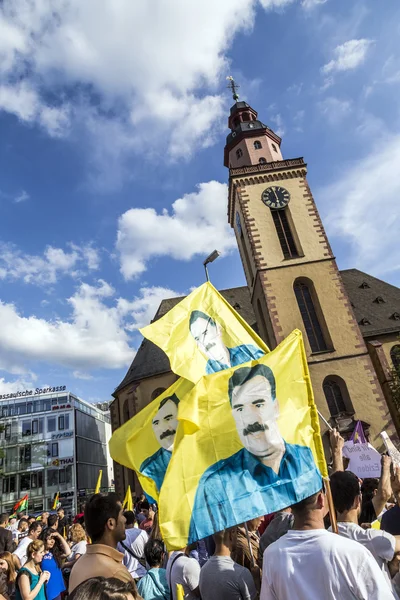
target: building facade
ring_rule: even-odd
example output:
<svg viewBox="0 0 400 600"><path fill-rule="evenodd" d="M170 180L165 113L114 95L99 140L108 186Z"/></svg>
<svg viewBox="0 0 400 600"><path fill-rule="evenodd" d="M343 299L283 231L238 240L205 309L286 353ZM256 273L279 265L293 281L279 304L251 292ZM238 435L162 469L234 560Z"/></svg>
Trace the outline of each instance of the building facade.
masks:
<svg viewBox="0 0 400 600"><path fill-rule="evenodd" d="M95 488L100 468L103 470L102 487L109 489L113 480L113 465L108 452L108 443L111 433L109 412L100 410L96 407L80 399L70 392L63 386L55 388L38 389L0 396L0 466L1 512L10 512L17 500L27 494L29 499L29 512L33 513L52 508L55 496L58 492L60 501L68 514L75 514L85 497Z"/></svg>
<svg viewBox="0 0 400 600"><path fill-rule="evenodd" d="M302 329L316 403L322 415L346 437L350 436L357 420L361 420L372 444L381 446L379 434L383 429L396 439L400 432L400 411L390 389L392 367L400 368L400 289L356 269L339 271L307 180L307 166L302 157L285 159L281 152L281 139L267 126L258 119L258 113L234 94L235 103L231 109L228 121L229 131L224 152L224 164L229 170L228 220L235 233L248 287L220 291L273 350L295 328ZM110 408L113 430L120 426L176 380L165 353L145 339L124 379L113 393L115 399ZM116 490L121 492L134 482L133 472L115 464ZM155 318L159 318L181 299L170 299L162 302Z"/></svg>

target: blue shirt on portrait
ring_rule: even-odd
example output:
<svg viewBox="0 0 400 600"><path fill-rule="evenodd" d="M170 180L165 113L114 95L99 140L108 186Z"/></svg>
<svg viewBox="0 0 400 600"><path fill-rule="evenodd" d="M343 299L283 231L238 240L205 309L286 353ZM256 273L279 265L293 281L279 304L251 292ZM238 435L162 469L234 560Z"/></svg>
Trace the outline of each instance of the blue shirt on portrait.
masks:
<svg viewBox="0 0 400 600"><path fill-rule="evenodd" d="M146 459L144 461L140 467L140 472L150 478L155 482L158 491L160 491L162 484L164 480L165 474L170 461L172 453L165 449L161 447L158 451Z"/></svg>
<svg viewBox="0 0 400 600"><path fill-rule="evenodd" d="M261 358L264 354L262 350L253 345L250 344L246 345L242 345L232 348L227 348L230 358L230 365L227 365L213 359L209 359L206 365L206 374L208 375L232 367L254 360Z"/></svg>
<svg viewBox="0 0 400 600"><path fill-rule="evenodd" d="M286 449L281 462L278 474L262 463L244 447L229 458L219 461L205 470L199 482L192 512L188 543L204 538L214 533L244 522L261 515L266 515L292 505L321 490L322 486L321 474L315 464L311 449L305 446L286 444Z"/></svg>

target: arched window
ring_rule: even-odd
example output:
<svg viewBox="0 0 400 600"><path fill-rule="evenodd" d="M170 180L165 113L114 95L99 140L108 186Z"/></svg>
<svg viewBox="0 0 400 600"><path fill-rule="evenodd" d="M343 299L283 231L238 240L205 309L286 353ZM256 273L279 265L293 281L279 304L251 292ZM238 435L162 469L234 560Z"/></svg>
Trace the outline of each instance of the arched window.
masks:
<svg viewBox="0 0 400 600"><path fill-rule="evenodd" d="M164 387L160 387L158 388L152 392L151 397L151 401L152 401L162 394L167 389Z"/></svg>
<svg viewBox="0 0 400 600"><path fill-rule="evenodd" d="M276 152L278 152L276 145L273 143L271 143L272 149Z"/></svg>
<svg viewBox="0 0 400 600"><path fill-rule="evenodd" d="M256 140L254 143L254 149L261 149L262 147L262 145L260 141Z"/></svg>
<svg viewBox="0 0 400 600"><path fill-rule="evenodd" d="M400 372L400 345L398 344L391 348L390 354L393 365L396 370Z"/></svg>
<svg viewBox="0 0 400 600"><path fill-rule="evenodd" d="M294 286L294 290L296 298L303 321L312 352L317 352L326 351L328 348L318 316L315 304L313 298L312 282L306 283L303 281L295 281Z"/></svg>
<svg viewBox="0 0 400 600"><path fill-rule="evenodd" d="M324 380L323 389L330 413L333 417L345 412L353 412L350 400L348 396L347 388L345 382L340 378L336 376L329 376ZM351 406L348 406L349 402Z"/></svg>
<svg viewBox="0 0 400 600"><path fill-rule="evenodd" d="M271 210L271 213L277 233L280 244L285 258L295 258L299 256L298 252L288 220L286 209L281 209L279 210Z"/></svg>
<svg viewBox="0 0 400 600"><path fill-rule="evenodd" d="M265 158L264 157L260 157L262 158L259 158L259 163L261 164L265 164L267 162Z"/></svg>
<svg viewBox="0 0 400 600"><path fill-rule="evenodd" d="M243 152L240 148L236 150L236 158L239 159L243 156Z"/></svg>
<svg viewBox="0 0 400 600"><path fill-rule="evenodd" d="M123 423L127 422L130 418L129 405L129 401L128 399L124 401L123 408Z"/></svg>

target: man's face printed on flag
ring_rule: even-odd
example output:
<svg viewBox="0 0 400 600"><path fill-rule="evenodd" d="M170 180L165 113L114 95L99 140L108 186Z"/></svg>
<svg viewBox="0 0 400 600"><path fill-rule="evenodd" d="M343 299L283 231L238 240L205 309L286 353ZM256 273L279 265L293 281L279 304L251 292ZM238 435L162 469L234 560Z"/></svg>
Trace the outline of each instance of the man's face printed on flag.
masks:
<svg viewBox="0 0 400 600"><path fill-rule="evenodd" d="M153 430L158 442L165 450L172 451L175 436L178 423L177 418L178 407L173 400L167 399L166 403L162 403L159 409L153 418L152 423Z"/></svg>
<svg viewBox="0 0 400 600"><path fill-rule="evenodd" d="M230 359L228 350L222 340L222 334L221 329L213 319L204 314L204 316L199 316L192 321L190 325L190 331L195 340L200 351L209 359L225 364L230 365Z"/></svg>
<svg viewBox="0 0 400 600"><path fill-rule="evenodd" d="M248 451L259 458L265 458L274 453L277 447L281 447L283 440L278 428L277 421L278 414L277 401L273 397L270 383L267 378L262 375L258 375L233 388L231 408L241 442Z"/></svg>

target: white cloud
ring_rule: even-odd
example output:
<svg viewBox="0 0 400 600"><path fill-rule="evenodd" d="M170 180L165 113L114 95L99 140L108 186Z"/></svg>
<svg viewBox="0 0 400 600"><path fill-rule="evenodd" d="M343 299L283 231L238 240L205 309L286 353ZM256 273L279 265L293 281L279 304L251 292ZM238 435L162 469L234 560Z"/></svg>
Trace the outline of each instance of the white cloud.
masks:
<svg viewBox="0 0 400 600"><path fill-rule="evenodd" d="M275 124L274 130L276 134L280 137L284 137L285 131L283 121L281 114L280 115L279 113L274 116L270 117L271 122Z"/></svg>
<svg viewBox="0 0 400 600"><path fill-rule="evenodd" d="M187 194L173 203L171 214L165 208L160 215L152 208L133 208L124 213L119 219L116 247L120 255L121 271L125 279L129 280L145 271L147 262L154 257L166 256L187 261L199 254L206 256L215 248L223 252L228 252L236 246L235 239L227 222L226 212L227 198L227 185L214 181L199 184L196 192Z"/></svg>
<svg viewBox="0 0 400 600"><path fill-rule="evenodd" d="M144 287L140 289L140 296L135 298L132 302L120 298L118 302L118 307L122 315L128 315L132 322L131 324L127 325L127 329L131 331L148 325L154 317L162 300L180 296L185 294L180 294L170 289L161 287Z"/></svg>
<svg viewBox="0 0 400 600"><path fill-rule="evenodd" d="M14 202L16 203L20 203L25 201L29 199L30 197L30 195L24 190L23 190L14 198Z"/></svg>
<svg viewBox="0 0 400 600"><path fill-rule="evenodd" d="M378 139L366 157L349 168L338 182L318 193L324 200L324 204L330 208L326 222L329 232L341 237L350 244L351 252L346 258L347 266L356 267L380 275L400 269L400 246L398 242L400 227L400 214L398 208L398 199L400 195L400 180L398 176L398 166L400 162L400 135L394 135Z"/></svg>
<svg viewBox="0 0 400 600"><path fill-rule="evenodd" d="M90 380L94 379L94 377L88 373L76 370L74 371L73 371L72 375L75 379L86 380Z"/></svg>
<svg viewBox="0 0 400 600"><path fill-rule="evenodd" d="M25 254L15 246L11 244L0 243L0 279L9 279L14 280L21 279L26 283L41 285L46 285L55 283L60 275L65 275L76 276L80 273L75 270L78 267L86 268L90 270L96 270L99 266L99 258L98 251L90 245L80 247L74 244L70 244L72 250L68 251L50 246L46 248L42 256Z"/></svg>
<svg viewBox="0 0 400 600"><path fill-rule="evenodd" d="M32 315L25 317L17 309L15 305L0 302L0 369L15 373L25 373L29 362L45 362L73 368L81 372L93 368L120 368L126 366L132 358L133 352L129 345L129 340L121 319L121 314L116 302L110 306L110 300L114 294L113 287L100 279L97 286L82 284L76 293L67 300L72 310L69 320L58 319L50 321Z"/></svg>
<svg viewBox="0 0 400 600"><path fill-rule="evenodd" d="M302 0L302 6L307 10L315 8L318 6L325 4L328 1L326 0Z"/></svg>
<svg viewBox="0 0 400 600"><path fill-rule="evenodd" d="M29 376L27 377L19 377L11 381L7 381L4 377L0 377L0 394L6 394L15 393L19 391L27 389L31 389L35 387L34 382L34 377Z"/></svg>
<svg viewBox="0 0 400 600"><path fill-rule="evenodd" d="M367 53L375 41L368 39L352 39L336 47L333 53L334 57L333 59L322 67L322 72L325 74L355 69L365 61Z"/></svg>
<svg viewBox="0 0 400 600"><path fill-rule="evenodd" d="M319 109L323 115L328 121L331 124L335 124L342 119L350 114L352 105L350 101L345 100L341 100L335 97L329 97L318 103Z"/></svg>

